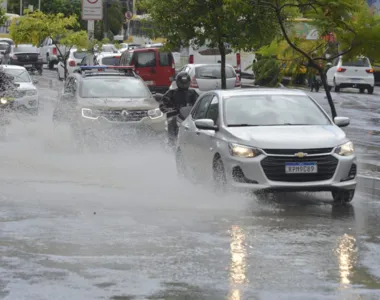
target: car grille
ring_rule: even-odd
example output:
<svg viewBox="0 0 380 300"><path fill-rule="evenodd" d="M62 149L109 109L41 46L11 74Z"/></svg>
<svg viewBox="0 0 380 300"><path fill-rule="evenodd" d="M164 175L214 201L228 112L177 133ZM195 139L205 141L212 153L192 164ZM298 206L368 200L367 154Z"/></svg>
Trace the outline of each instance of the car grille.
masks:
<svg viewBox="0 0 380 300"><path fill-rule="evenodd" d="M266 177L270 180L274 181L291 182L303 182L320 181L327 180L332 178L335 172L339 160L332 156L328 155L326 156L318 156L301 158L293 157L281 157L269 156L261 161L261 165L265 173ZM316 162L318 167L318 173L286 174L285 171L285 162Z"/></svg>
<svg viewBox="0 0 380 300"><path fill-rule="evenodd" d="M15 54L16 57L19 62L26 62L24 63L31 62L37 62L38 60L38 53L32 53L28 54Z"/></svg>
<svg viewBox="0 0 380 300"><path fill-rule="evenodd" d="M309 154L309 155L314 154L322 154L331 153L333 149L334 148L317 148L313 149L263 149L267 154L276 155L293 155L296 153L301 152Z"/></svg>
<svg viewBox="0 0 380 300"><path fill-rule="evenodd" d="M101 110L103 111L99 111L100 115L108 120L112 122L135 122L140 121L144 118L148 116L148 110L125 110L128 114L126 116L122 114L123 110Z"/></svg>
<svg viewBox="0 0 380 300"><path fill-rule="evenodd" d="M15 97L17 98L21 98L25 96L26 96L26 91L24 90L17 90L14 94Z"/></svg>

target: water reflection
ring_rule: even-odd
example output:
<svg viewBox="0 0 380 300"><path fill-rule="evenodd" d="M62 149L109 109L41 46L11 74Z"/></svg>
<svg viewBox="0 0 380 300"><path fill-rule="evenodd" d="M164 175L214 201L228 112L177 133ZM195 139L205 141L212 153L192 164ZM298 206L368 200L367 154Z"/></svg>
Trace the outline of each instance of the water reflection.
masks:
<svg viewBox="0 0 380 300"><path fill-rule="evenodd" d="M344 234L340 239L337 247L335 251L338 257L338 261L340 276L340 280L341 288L349 288L350 283L351 285L350 277L356 262L356 239L350 235Z"/></svg>
<svg viewBox="0 0 380 300"><path fill-rule="evenodd" d="M235 225L231 229L231 236L230 251L231 255L230 276L230 281L231 287L228 299L231 300L242 300L242 295L241 291L237 286L248 282L246 275L246 260L247 252L245 244L245 235L242 229L239 226Z"/></svg>

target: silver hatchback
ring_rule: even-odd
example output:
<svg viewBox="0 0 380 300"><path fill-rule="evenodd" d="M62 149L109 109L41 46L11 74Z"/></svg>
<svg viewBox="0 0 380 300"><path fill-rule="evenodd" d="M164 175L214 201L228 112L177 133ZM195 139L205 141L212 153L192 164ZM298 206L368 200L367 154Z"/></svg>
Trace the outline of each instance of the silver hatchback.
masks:
<svg viewBox="0 0 380 300"><path fill-rule="evenodd" d="M225 90L208 92L202 95L190 111L181 113L189 115L180 126L176 154L177 169L179 173L205 180L213 179L214 183L221 187L228 186L245 189L275 191L331 191L335 202L344 203L352 201L355 192L357 163L353 145L339 127L346 127L350 122L348 118L336 117L333 122L321 106L304 92L297 90L267 89L246 89L244 90Z"/></svg>

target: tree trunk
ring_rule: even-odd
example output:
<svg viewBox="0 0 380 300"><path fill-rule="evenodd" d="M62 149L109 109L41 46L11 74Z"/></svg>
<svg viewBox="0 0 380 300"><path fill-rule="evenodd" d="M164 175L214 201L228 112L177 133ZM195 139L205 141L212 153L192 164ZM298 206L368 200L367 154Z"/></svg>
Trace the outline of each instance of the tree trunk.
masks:
<svg viewBox="0 0 380 300"><path fill-rule="evenodd" d="M226 74L226 51L225 46L223 42L219 42L219 50L221 57L221 85L223 90L226 89L227 89Z"/></svg>
<svg viewBox="0 0 380 300"><path fill-rule="evenodd" d="M324 87L328 102L331 110L332 118L333 120L337 115L337 114L334 103L331 96L330 89L327 82L327 78L326 74L323 69L320 69L318 70L320 75L323 87Z"/></svg>

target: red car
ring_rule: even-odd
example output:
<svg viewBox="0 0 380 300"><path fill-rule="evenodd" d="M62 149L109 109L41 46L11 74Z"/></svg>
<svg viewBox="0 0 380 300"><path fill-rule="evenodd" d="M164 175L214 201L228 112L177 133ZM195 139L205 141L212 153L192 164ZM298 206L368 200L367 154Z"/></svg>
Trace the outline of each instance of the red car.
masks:
<svg viewBox="0 0 380 300"><path fill-rule="evenodd" d="M134 66L136 72L146 83L153 92L164 93L168 90L175 75L175 63L174 58L171 52L163 51L159 48L138 48L136 49L124 51L120 59L120 66Z"/></svg>

